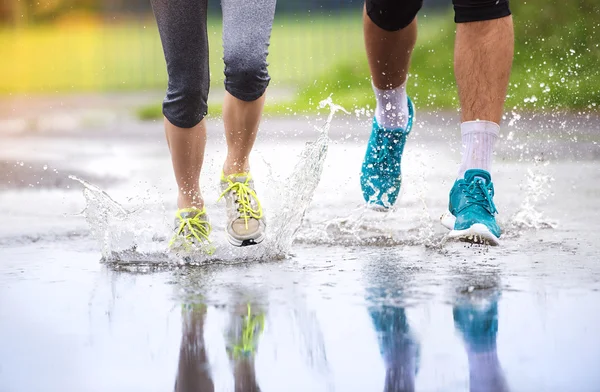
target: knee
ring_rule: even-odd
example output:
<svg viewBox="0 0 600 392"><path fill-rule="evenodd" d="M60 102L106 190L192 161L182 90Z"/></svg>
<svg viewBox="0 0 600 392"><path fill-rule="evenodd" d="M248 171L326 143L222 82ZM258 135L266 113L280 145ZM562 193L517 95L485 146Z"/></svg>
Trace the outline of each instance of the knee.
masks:
<svg viewBox="0 0 600 392"><path fill-rule="evenodd" d="M193 83L181 85L173 84L170 82L166 97L163 103L163 115L174 125L181 128L191 128L200 123L207 113L208 86L201 85L195 86Z"/></svg>
<svg viewBox="0 0 600 392"><path fill-rule="evenodd" d="M461 23L483 21L502 18L511 15L511 12L509 6L509 0L453 0L453 4L455 13L455 23Z"/></svg>
<svg viewBox="0 0 600 392"><path fill-rule="evenodd" d="M270 81L270 77L267 69L266 52L264 56L248 55L249 54L239 55L233 55L225 56L225 88L230 94L239 99L245 101L253 101L261 97L265 92Z"/></svg>
<svg viewBox="0 0 600 392"><path fill-rule="evenodd" d="M366 12L371 21L383 30L390 31L398 31L408 26L413 21L423 4L423 0L406 0L402 1L394 0L366 0L365 4Z"/></svg>

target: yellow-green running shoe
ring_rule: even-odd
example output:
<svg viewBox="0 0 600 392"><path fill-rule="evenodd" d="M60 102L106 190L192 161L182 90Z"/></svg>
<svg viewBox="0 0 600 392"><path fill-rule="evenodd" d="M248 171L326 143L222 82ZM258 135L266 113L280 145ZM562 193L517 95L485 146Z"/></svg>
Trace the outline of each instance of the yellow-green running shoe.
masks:
<svg viewBox="0 0 600 392"><path fill-rule="evenodd" d="M226 200L227 218L227 222L226 231L228 240L232 245L240 247L259 244L264 240L265 236L266 223L261 204L254 189L254 183L250 173L239 173L226 176L222 173L221 182L222 193L219 199L223 198Z"/></svg>
<svg viewBox="0 0 600 392"><path fill-rule="evenodd" d="M177 210L175 221L175 233L169 244L169 249L190 251L201 250L210 255L214 253L215 249L209 238L212 228L207 215L205 207L201 210L197 208L186 208Z"/></svg>

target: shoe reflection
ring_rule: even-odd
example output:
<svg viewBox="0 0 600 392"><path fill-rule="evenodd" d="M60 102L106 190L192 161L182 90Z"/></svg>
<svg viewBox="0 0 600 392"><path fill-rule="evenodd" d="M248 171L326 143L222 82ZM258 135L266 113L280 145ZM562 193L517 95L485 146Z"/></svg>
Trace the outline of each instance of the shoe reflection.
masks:
<svg viewBox="0 0 600 392"><path fill-rule="evenodd" d="M498 302L499 292L496 285L491 291L489 287L479 292L459 296L453 307L453 316L455 329L462 337L467 355L469 367L469 391L474 392L509 392L497 353L498 313ZM385 381L384 392L407 392L415 390L415 381L419 364L419 343L410 328L406 315L405 308L400 305L386 305L369 306L369 311L378 340L381 355L385 365ZM403 290L393 284L383 289L370 288L368 298L370 303L381 303L386 300L391 300L396 303L401 303L400 298Z"/></svg>
<svg viewBox="0 0 600 392"><path fill-rule="evenodd" d="M204 328L207 310L207 305L200 303L182 305L182 323L183 327L178 368L175 385L175 392L214 392L214 386L206 353L204 338ZM254 360L258 345L258 340L264 328L264 314L250 303L236 306L231 316L229 328L227 334L227 351L231 365L233 369L235 389L236 392L259 392L260 390L256 380Z"/></svg>

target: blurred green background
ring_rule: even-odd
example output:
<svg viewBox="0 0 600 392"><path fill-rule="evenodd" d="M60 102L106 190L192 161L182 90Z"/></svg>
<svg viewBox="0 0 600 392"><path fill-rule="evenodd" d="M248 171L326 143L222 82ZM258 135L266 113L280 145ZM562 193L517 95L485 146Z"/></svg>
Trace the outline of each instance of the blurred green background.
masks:
<svg viewBox="0 0 600 392"><path fill-rule="evenodd" d="M73 93L84 92L147 91L163 90L166 85L166 70L159 38L148 0L1 0L0 12L0 95ZM332 93L334 100L349 109L365 108L374 104L362 39L361 0L279 0L269 56L272 90L288 91L284 99L269 99L267 113L285 114L315 111L319 101ZM561 110L598 111L600 104L600 0L555 1L546 0L542 2L515 1L511 4L515 23L516 48L507 109L552 111ZM452 109L457 107L456 91L452 69L453 57L454 26L450 0L428 0L419 17L419 36L412 63L409 90L420 110ZM211 85L216 89L221 88L223 81L220 13L218 1L211 1L209 23ZM142 118L160 118L160 102L137 111ZM209 110L213 114L220 112L220 104L213 99Z"/></svg>

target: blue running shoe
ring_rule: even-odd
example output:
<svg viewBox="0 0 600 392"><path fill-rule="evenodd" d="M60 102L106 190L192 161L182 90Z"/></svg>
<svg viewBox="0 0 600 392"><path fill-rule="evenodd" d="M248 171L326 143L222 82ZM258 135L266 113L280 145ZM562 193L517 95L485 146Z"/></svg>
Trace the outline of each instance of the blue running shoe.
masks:
<svg viewBox="0 0 600 392"><path fill-rule="evenodd" d="M409 97L408 102L409 115L406 129L398 129L390 130L380 127L375 118L373 120L373 126L366 153L362 166L361 179L361 186L364 198L368 206L382 210L386 210L393 206L399 194L402 180L401 173L401 160L407 137L412 129L414 118L414 106Z"/></svg>
<svg viewBox="0 0 600 392"><path fill-rule="evenodd" d="M495 218L497 211L493 201L494 189L489 172L479 169L471 169L466 172L463 179L457 179L450 193L449 212L442 216L442 224L452 231L447 236L451 238L465 240L471 242L489 243L491 245L498 245L501 232Z"/></svg>

